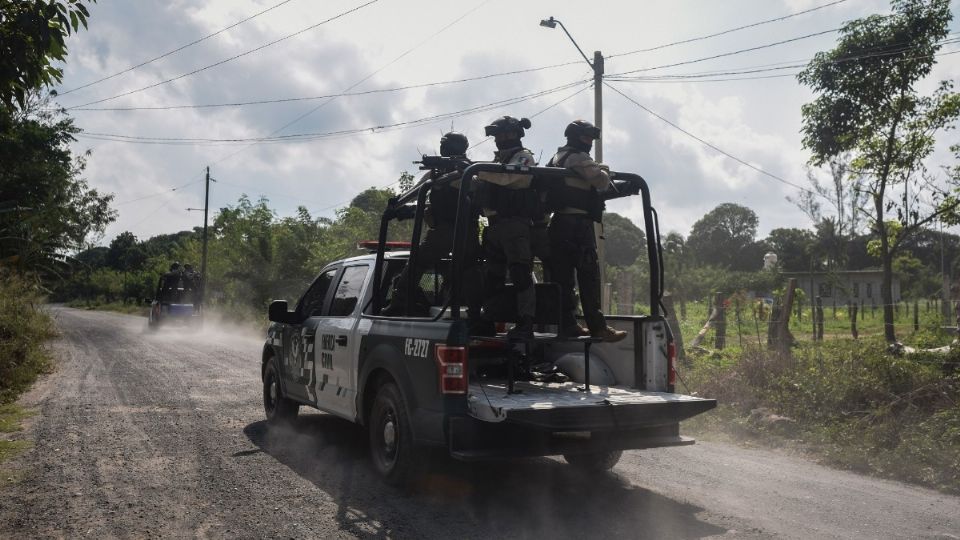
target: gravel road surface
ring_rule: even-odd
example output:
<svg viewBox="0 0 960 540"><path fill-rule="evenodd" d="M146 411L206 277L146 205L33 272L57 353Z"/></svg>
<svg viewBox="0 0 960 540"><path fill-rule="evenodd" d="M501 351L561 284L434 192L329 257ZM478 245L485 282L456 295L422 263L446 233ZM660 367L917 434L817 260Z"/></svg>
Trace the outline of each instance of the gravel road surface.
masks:
<svg viewBox="0 0 960 540"><path fill-rule="evenodd" d="M272 429L264 424L260 398L259 363L262 336L209 329L195 333L168 331L148 334L143 317L53 308L62 336L52 344L59 367L20 400L22 405L38 412L17 436L33 441L34 448L3 466L4 485L0 490L0 538L154 537L281 538L719 538L960 538L960 498L910 486L829 469L791 455L714 443L700 443L691 447L628 452L611 474L589 477L578 474L559 460L550 458L483 464L442 463L413 490L399 491L380 484L368 462L364 433L352 424L318 412L307 412L292 429Z"/></svg>

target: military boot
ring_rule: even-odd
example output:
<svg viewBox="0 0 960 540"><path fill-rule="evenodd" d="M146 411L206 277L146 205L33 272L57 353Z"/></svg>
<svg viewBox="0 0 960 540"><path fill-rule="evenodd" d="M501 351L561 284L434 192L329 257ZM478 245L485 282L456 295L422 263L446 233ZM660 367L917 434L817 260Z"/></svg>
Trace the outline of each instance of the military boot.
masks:
<svg viewBox="0 0 960 540"><path fill-rule="evenodd" d="M605 342L617 342L625 339L627 335L626 331L617 330L607 325L606 327L598 331L591 332L591 336L595 338L600 338Z"/></svg>

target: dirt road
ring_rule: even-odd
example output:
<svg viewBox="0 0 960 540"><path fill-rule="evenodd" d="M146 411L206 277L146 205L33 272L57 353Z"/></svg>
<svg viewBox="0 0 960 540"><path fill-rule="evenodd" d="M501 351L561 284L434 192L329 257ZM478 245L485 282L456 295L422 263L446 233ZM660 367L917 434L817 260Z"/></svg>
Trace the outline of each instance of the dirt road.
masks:
<svg viewBox="0 0 960 540"><path fill-rule="evenodd" d="M54 343L59 368L24 397L20 404L39 411L20 436L34 441L35 448L5 466L4 476L23 478L0 489L0 538L105 537L328 538L332 537L461 538L611 538L960 538L960 498L825 468L796 457L720 444L700 443L692 447L628 452L611 475L580 477L560 460L540 459L478 465L446 463L410 493L382 486L368 464L364 434L351 424L319 413L307 413L292 430L269 429L262 420L259 374L260 336L206 330L196 334L146 333L144 319L108 313L54 309L63 336Z"/></svg>

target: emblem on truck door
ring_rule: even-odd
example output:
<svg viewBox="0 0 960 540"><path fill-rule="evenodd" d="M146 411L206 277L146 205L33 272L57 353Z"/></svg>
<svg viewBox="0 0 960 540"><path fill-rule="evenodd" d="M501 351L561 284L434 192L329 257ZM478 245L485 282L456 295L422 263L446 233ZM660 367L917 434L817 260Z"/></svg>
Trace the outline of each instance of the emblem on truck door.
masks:
<svg viewBox="0 0 960 540"><path fill-rule="evenodd" d="M423 358L426 358L429 348L429 340L424 339L406 338L405 342L404 351L406 356L411 356Z"/></svg>

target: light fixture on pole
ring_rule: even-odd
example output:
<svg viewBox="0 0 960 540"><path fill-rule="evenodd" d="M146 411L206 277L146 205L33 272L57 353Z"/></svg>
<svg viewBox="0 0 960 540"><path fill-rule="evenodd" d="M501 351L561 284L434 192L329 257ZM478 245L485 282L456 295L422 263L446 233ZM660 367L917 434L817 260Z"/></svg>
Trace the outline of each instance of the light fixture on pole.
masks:
<svg viewBox="0 0 960 540"><path fill-rule="evenodd" d="M604 70L604 60L600 51L595 51L593 61L590 60L577 43L561 21L551 16L547 19L540 20L540 27L555 29L558 24L584 59L594 72L594 84L595 110L594 125L602 131L603 124L602 115L602 82ZM603 156L602 139L597 139L595 146L596 162L603 162Z"/></svg>

